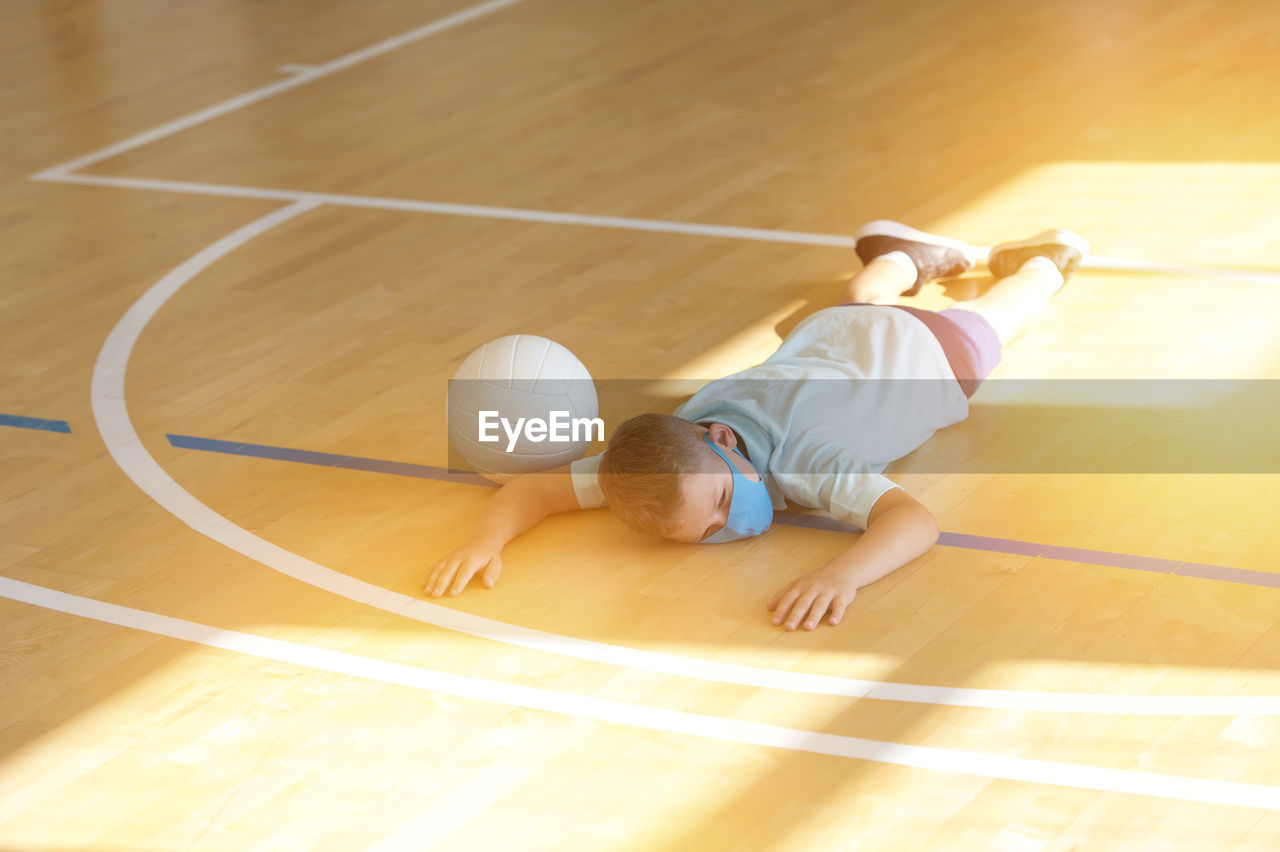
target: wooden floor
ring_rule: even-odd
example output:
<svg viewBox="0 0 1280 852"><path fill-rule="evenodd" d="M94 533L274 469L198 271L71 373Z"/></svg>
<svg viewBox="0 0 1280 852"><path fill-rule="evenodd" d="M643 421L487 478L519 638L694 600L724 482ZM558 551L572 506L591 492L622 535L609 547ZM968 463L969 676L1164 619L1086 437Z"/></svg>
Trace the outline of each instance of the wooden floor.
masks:
<svg viewBox="0 0 1280 852"><path fill-rule="evenodd" d="M474 7L461 0L18 2L0 9L0 416L0 565L0 850L816 850L1280 849L1280 477L1271 470L1226 474L944 472L928 463L936 452L1015 461L1038 445L990 437L975 414L896 466L899 481L937 515L946 538L929 553L859 593L843 626L789 634L770 625L764 605L776 590L848 545L849 533L782 525L751 541L707 549L644 540L601 511L556 516L508 546L500 584L441 601L414 600L427 567L461 540L493 491L475 485L183 448L170 435L443 467L445 382L472 348L503 333L539 333L569 346L598 379L708 379L759 362L802 317L832 302L857 263L846 238L863 221L884 216L986 245L1060 225L1087 234L1101 260L1069 282L1044 320L1007 350L996 379L1280 379L1280 63L1280 13L1262 2L796 2L527 0ZM935 309L972 297L990 282L981 271L910 301ZM940 688L905 701L837 693L859 680ZM606 403L611 426L644 398ZM65 422L66 431L22 427L16 417Z"/></svg>

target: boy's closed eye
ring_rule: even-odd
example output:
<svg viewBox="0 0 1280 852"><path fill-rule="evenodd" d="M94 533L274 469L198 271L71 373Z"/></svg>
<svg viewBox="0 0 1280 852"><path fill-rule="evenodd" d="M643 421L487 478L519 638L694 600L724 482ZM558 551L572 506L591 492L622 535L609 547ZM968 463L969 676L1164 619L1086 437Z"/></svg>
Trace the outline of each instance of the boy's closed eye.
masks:
<svg viewBox="0 0 1280 852"><path fill-rule="evenodd" d="M718 512L728 504L729 497L727 487L720 488L720 498L716 505L716 511ZM711 524L706 530L699 540L703 540L713 535L723 527L723 524Z"/></svg>

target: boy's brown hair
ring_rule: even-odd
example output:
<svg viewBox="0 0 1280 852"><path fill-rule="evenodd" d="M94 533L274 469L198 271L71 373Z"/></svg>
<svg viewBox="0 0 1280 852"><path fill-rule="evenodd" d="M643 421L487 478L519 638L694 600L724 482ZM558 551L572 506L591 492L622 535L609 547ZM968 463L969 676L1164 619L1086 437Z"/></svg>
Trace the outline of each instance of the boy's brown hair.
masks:
<svg viewBox="0 0 1280 852"><path fill-rule="evenodd" d="M674 515L682 502L681 475L701 470L702 427L672 415L645 413L623 422L613 431L599 467L599 482L610 508L630 528L641 533L662 536L672 531Z"/></svg>

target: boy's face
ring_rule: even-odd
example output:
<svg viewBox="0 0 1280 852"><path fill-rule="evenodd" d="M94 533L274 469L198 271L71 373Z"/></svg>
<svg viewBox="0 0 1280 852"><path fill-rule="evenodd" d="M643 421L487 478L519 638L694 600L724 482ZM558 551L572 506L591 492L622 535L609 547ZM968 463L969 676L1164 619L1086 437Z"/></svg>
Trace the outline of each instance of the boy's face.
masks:
<svg viewBox="0 0 1280 852"><path fill-rule="evenodd" d="M696 472L683 475L681 484L682 502L676 514L676 528L664 538L685 543L694 543L714 534L727 523L733 491L733 476L725 462L703 441L701 445L701 468ZM759 476L750 463L732 450L738 444L734 432L721 424L711 424L710 439L718 444L736 467L750 479L758 480Z"/></svg>

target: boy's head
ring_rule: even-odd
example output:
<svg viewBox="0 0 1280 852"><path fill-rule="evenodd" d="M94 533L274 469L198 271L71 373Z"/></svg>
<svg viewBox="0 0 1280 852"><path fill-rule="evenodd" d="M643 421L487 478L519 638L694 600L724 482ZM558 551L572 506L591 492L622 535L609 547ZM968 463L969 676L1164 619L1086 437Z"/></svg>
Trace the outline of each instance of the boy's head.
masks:
<svg viewBox="0 0 1280 852"><path fill-rule="evenodd" d="M718 422L703 426L669 415L651 413L630 418L615 429L599 468L599 482L611 509L632 530L683 542L696 542L714 533L727 522L733 490L733 476L727 465L705 441L704 434L727 451L738 445L734 431ZM754 477L755 473L748 463L735 459L736 464Z"/></svg>

